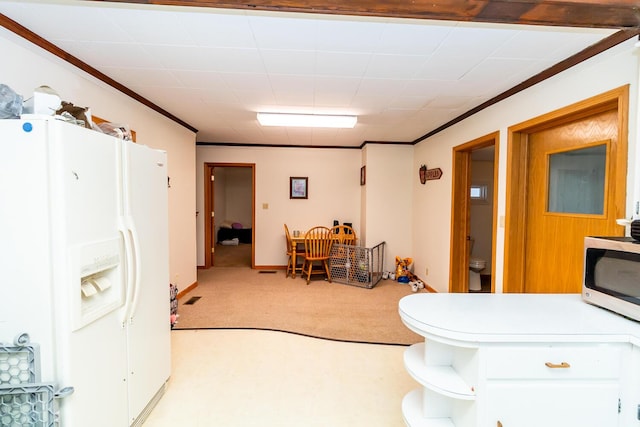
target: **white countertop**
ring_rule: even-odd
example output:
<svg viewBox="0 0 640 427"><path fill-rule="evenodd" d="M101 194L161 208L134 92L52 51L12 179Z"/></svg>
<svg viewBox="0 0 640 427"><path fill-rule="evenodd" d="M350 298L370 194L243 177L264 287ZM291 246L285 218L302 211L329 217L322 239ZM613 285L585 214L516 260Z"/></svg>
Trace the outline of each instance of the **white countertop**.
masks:
<svg viewBox="0 0 640 427"><path fill-rule="evenodd" d="M402 320L408 328L421 335L468 342L575 342L629 342L640 347L640 323L584 302L579 294L477 294L423 293L403 297L399 303L399 312Z"/></svg>

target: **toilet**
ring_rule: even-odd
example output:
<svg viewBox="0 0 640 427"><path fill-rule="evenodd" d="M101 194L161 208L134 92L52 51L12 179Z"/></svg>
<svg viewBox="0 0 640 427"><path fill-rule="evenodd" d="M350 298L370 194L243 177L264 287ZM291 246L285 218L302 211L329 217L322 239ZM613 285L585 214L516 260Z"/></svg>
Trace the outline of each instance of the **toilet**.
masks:
<svg viewBox="0 0 640 427"><path fill-rule="evenodd" d="M469 248L469 278L468 282L469 286L469 291L481 291L481 281L480 272L485 269L487 261L479 258L471 257L471 254L475 240L471 237Z"/></svg>
<svg viewBox="0 0 640 427"><path fill-rule="evenodd" d="M481 291L481 280L480 273L486 266L486 260L481 259L477 258L470 258L469 265L469 291Z"/></svg>

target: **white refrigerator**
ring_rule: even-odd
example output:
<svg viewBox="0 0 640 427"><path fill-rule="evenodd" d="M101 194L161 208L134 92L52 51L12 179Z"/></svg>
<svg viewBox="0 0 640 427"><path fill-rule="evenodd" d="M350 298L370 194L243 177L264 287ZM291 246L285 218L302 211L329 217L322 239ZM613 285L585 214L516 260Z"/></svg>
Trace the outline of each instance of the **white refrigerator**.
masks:
<svg viewBox="0 0 640 427"><path fill-rule="evenodd" d="M56 400L56 427L113 427L139 425L161 397L170 374L169 273L168 246L168 185L166 153L53 119L34 116L17 120L0 120L0 344L0 348L16 348L16 336L33 346L38 381L72 393L61 393ZM0 407L4 393L21 380L2 372L0 362ZM6 397L4 412L19 412Z"/></svg>

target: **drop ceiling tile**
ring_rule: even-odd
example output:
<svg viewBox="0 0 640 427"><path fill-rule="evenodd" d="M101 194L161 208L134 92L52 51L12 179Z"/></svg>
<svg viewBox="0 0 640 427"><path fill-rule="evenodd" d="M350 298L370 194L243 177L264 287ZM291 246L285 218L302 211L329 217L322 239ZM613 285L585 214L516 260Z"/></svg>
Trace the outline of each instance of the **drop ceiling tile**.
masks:
<svg viewBox="0 0 640 427"><path fill-rule="evenodd" d="M335 52L318 51L316 56L315 73L320 76L353 77L363 77L371 60L371 55L367 53L357 53Z"/></svg>
<svg viewBox="0 0 640 427"><path fill-rule="evenodd" d="M366 77L371 78L406 79L411 78L416 74L416 70L420 70L427 58L421 55L399 55L373 54L370 64L365 74Z"/></svg>
<svg viewBox="0 0 640 427"><path fill-rule="evenodd" d="M255 49L257 46L247 16L239 11L224 10L217 13L192 13L187 17L182 18L186 26L186 30L197 45L205 47L248 48Z"/></svg>
<svg viewBox="0 0 640 427"><path fill-rule="evenodd" d="M252 91L268 90L271 91L271 83L268 75L261 73L219 73L219 75L226 83L230 90L239 91L245 90Z"/></svg>
<svg viewBox="0 0 640 427"><path fill-rule="evenodd" d="M267 73L272 74L284 74L288 75L293 74L313 74L315 69L315 60L316 62L315 52L311 51L262 49L260 52Z"/></svg>
<svg viewBox="0 0 640 427"><path fill-rule="evenodd" d="M108 12L109 20L114 23L114 30L117 29L124 34L127 34L131 40L137 43L161 45L171 45L192 46L196 44L194 40L187 30L189 25L183 19L189 16L179 13L176 14L174 10L160 9L152 9L147 7L137 8L130 7L121 9L117 8L111 8Z"/></svg>
<svg viewBox="0 0 640 427"><path fill-rule="evenodd" d="M205 88L211 90L228 90L228 86L221 74L217 72L182 70L172 70L171 72L176 78L180 82L181 86L191 88Z"/></svg>
<svg viewBox="0 0 640 427"><path fill-rule="evenodd" d="M442 93L444 93L452 89L459 82L447 80L425 79L412 79L406 81L404 88L397 94L400 96L420 96L428 100Z"/></svg>
<svg viewBox="0 0 640 427"><path fill-rule="evenodd" d="M317 31L317 48L321 50L337 52L366 53L372 53L375 47L382 36L385 26L384 21L378 19L374 19L370 22L357 19L353 20L341 19L335 19L318 20L316 25Z"/></svg>
<svg viewBox="0 0 640 427"><path fill-rule="evenodd" d="M423 63L416 71L414 77L416 79L420 79L439 80L444 81L448 80L453 81L458 80L461 78L474 67L478 65L484 58L475 56L459 56L457 57L448 55L444 56L438 53Z"/></svg>
<svg viewBox="0 0 640 427"><path fill-rule="evenodd" d="M448 96L440 96L428 103L428 108L445 109L454 109L463 107L470 104L474 98L466 96Z"/></svg>
<svg viewBox="0 0 640 427"><path fill-rule="evenodd" d="M214 106L223 112L228 111L232 108L241 108L242 102L233 91L221 90L201 90L198 96L207 106Z"/></svg>
<svg viewBox="0 0 640 427"><path fill-rule="evenodd" d="M399 79L366 78L360 83L356 97L365 97L370 95L376 97L383 97L390 99L396 96L400 93L402 93L407 84L407 80Z"/></svg>
<svg viewBox="0 0 640 427"><path fill-rule="evenodd" d="M276 16L272 15L249 16L249 24L252 29L257 44L260 49L281 49L304 50L315 50L317 45L316 34L316 22L312 19L298 18L296 14Z"/></svg>
<svg viewBox="0 0 640 427"><path fill-rule="evenodd" d="M340 79L338 80L320 77L315 79L314 96L314 104L317 106L328 106L336 108L349 105L357 92L360 81L359 79Z"/></svg>
<svg viewBox="0 0 640 427"><path fill-rule="evenodd" d="M430 100L425 98L424 96L399 96L393 100L390 104L390 108L396 108L406 110L418 110L425 106Z"/></svg>
<svg viewBox="0 0 640 427"><path fill-rule="evenodd" d="M519 32L511 26L493 26L481 27L476 24L466 23L468 24L461 24L453 29L443 41L436 52L439 57L465 57L482 58L490 55L497 49Z"/></svg>
<svg viewBox="0 0 640 427"><path fill-rule="evenodd" d="M270 77L271 86L279 106L288 108L292 106L295 113L295 106L308 109L313 108L314 87L314 79L311 77L275 75Z"/></svg>
<svg viewBox="0 0 640 427"><path fill-rule="evenodd" d="M401 22L389 23L385 26L383 34L375 47L377 53L416 55L426 55L434 52L451 31L454 26L436 25L430 25L424 22L413 24L405 24Z"/></svg>

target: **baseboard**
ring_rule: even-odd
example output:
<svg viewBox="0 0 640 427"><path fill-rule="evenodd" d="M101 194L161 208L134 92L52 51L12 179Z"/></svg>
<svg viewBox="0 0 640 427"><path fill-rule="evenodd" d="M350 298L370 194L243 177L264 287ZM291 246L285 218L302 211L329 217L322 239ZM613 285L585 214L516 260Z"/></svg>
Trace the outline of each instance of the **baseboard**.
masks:
<svg viewBox="0 0 640 427"><path fill-rule="evenodd" d="M416 275L417 278L424 283L425 289L427 291L430 293L437 293L437 291L429 285L423 280L418 276Z"/></svg>
<svg viewBox="0 0 640 427"><path fill-rule="evenodd" d="M426 290L430 293L438 293L438 291L433 288L429 285L425 283L425 290Z"/></svg>
<svg viewBox="0 0 640 427"><path fill-rule="evenodd" d="M178 300L189 292L197 287L197 281L188 286L184 289L178 292L177 297Z"/></svg>

